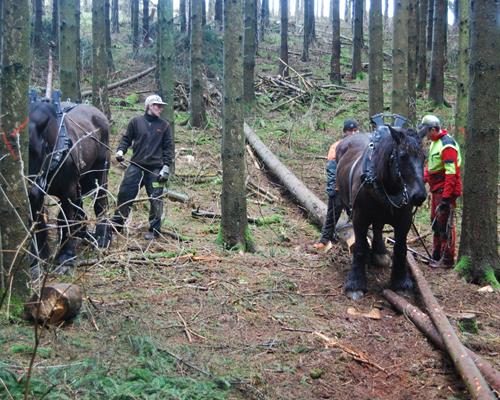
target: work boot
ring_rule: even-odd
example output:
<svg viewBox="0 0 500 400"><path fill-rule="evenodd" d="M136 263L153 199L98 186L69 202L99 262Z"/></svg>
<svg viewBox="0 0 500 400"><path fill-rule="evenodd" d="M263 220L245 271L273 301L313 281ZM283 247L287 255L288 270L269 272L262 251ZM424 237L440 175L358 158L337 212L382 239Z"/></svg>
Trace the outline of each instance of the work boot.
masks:
<svg viewBox="0 0 500 400"><path fill-rule="evenodd" d="M144 234L144 239L150 241L155 239L159 237L159 232L155 231L149 231Z"/></svg>
<svg viewBox="0 0 500 400"><path fill-rule="evenodd" d="M327 252L333 247L333 245L331 241L326 242L328 243L319 242L314 244L313 247L316 250L321 251L326 253Z"/></svg>
<svg viewBox="0 0 500 400"><path fill-rule="evenodd" d="M454 264L453 261L448 258L444 257L441 257L439 260L435 260L429 263L429 265L431 268L440 269L452 269Z"/></svg>

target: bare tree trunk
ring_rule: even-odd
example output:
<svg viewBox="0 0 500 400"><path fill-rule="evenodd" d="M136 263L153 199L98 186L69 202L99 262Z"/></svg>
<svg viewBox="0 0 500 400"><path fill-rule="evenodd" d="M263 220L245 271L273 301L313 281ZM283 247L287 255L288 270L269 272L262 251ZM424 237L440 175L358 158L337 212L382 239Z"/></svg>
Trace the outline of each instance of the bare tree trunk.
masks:
<svg viewBox="0 0 500 400"><path fill-rule="evenodd" d="M346 0L345 7L344 18L344 20L348 25L349 23L350 25L352 12L351 13L352 1L354 0Z"/></svg>
<svg viewBox="0 0 500 400"><path fill-rule="evenodd" d="M259 41L264 41L265 31L269 26L269 0L262 0L261 8L260 21Z"/></svg>
<svg viewBox="0 0 500 400"><path fill-rule="evenodd" d="M192 127L202 127L206 122L205 106L203 96L203 59L202 50L203 46L202 27L202 9L201 2L204 0L191 0L191 14L190 18L191 34L191 71L190 94L190 122Z"/></svg>
<svg viewBox="0 0 500 400"><path fill-rule="evenodd" d="M150 30L149 25L149 1L151 0L143 0L143 20L142 29L143 35L142 33L143 38L143 42L145 46L149 45L149 37L150 39L149 30Z"/></svg>
<svg viewBox="0 0 500 400"><path fill-rule="evenodd" d="M382 0L372 0L371 2L369 16L369 116L372 116L383 111L384 94L383 93L383 31L382 8Z"/></svg>
<svg viewBox="0 0 500 400"><path fill-rule="evenodd" d="M430 81L428 98L437 104L443 104L444 100L444 43L445 39L444 34L444 28L443 15L446 11L445 4L446 0L434 0L434 13L433 30L432 51L431 60Z"/></svg>
<svg viewBox="0 0 500 400"><path fill-rule="evenodd" d="M2 0L0 4L3 8L0 27L1 60L0 107L0 135L5 146L0 157L0 169L2 173L0 184L0 299L12 287L11 304L21 305L29 293L30 274L28 264L24 258L30 244L29 221L30 211L25 177L28 173L28 149L29 145L28 122L28 95L30 76L30 2L26 0Z"/></svg>
<svg viewBox="0 0 500 400"><path fill-rule="evenodd" d="M402 115L406 117L408 116L408 53L408 4L409 0L395 0L394 6L393 31L393 57L392 96L392 112Z"/></svg>
<svg viewBox="0 0 500 400"><path fill-rule="evenodd" d="M427 51L431 51L432 49L432 37L433 33L434 13L434 4L435 0L428 0L427 22L427 36L426 45Z"/></svg>
<svg viewBox="0 0 500 400"><path fill-rule="evenodd" d="M300 4L301 6L301 0L295 0L295 22L298 23L296 22L300 21L300 15L301 9Z"/></svg>
<svg viewBox="0 0 500 400"><path fill-rule="evenodd" d="M469 75L468 67L469 65L469 0L457 0L455 7L458 7L459 11L459 49L457 65L457 98L455 114L455 136L461 145L465 144L465 132L467 121L467 107L468 97Z"/></svg>
<svg viewBox="0 0 500 400"><path fill-rule="evenodd" d="M417 0L409 0L408 15L408 111L409 109L408 118L414 121L416 117L416 69L417 64L416 57L417 44L418 40L416 15L417 11Z"/></svg>
<svg viewBox="0 0 500 400"><path fill-rule="evenodd" d="M388 25L389 7L389 0L385 0L384 3L384 29L388 30Z"/></svg>
<svg viewBox="0 0 500 400"><path fill-rule="evenodd" d="M55 46L55 54L59 53L58 52L59 38L59 17L58 4L58 0L52 0L52 25L51 34L52 40Z"/></svg>
<svg viewBox="0 0 500 400"><path fill-rule="evenodd" d="M206 4L205 0L202 0L202 26L205 26L207 22Z"/></svg>
<svg viewBox="0 0 500 400"><path fill-rule="evenodd" d="M496 1L479 1L475 0L471 2L470 26L470 65L469 69L470 83L468 109L468 121L465 148L466 152L467 166L464 183L464 203L460 247L460 256L468 258L472 280L476 282L484 281L487 270L492 268L496 276L500 281L500 262L498 253L497 218L498 181L499 171L499 108L500 82L498 78L500 71L498 28L496 17L498 8Z"/></svg>
<svg viewBox="0 0 500 400"><path fill-rule="evenodd" d="M221 151L223 178L221 200L221 238L223 245L227 248L239 247L244 250L252 250L253 246L249 237L247 215L247 207L245 193L245 144L243 112L240 100L243 94L242 79L243 70L242 53L242 35L243 27L242 14L243 6L241 0L224 0L224 36L223 40L224 68L224 84L223 127Z"/></svg>
<svg viewBox="0 0 500 400"><path fill-rule="evenodd" d="M363 25L363 8L364 0L353 0L354 10L354 27L353 44L352 61L351 78L354 79L356 78L358 74L362 69L361 57L363 34L362 23Z"/></svg>
<svg viewBox="0 0 500 400"><path fill-rule="evenodd" d="M33 0L33 14L34 22L33 27L34 25L33 32L33 46L35 51L40 51L42 43L42 28L43 6L43 0Z"/></svg>
<svg viewBox="0 0 500 400"><path fill-rule="evenodd" d="M110 9L110 0L105 0L105 19L106 41L106 50L107 64L107 68L108 72L113 72L115 69L113 60L111 40L111 36Z"/></svg>
<svg viewBox="0 0 500 400"><path fill-rule="evenodd" d="M112 0L111 22L112 28L112 32L115 33L119 33L119 0Z"/></svg>
<svg viewBox="0 0 500 400"><path fill-rule="evenodd" d="M170 125L172 134L172 144L175 145L175 141L174 95L174 60L175 56L174 35L173 4L173 0L159 0L158 5L158 39L157 43L158 49L158 71L159 93L163 100L166 104L162 113L162 117L168 121ZM175 155L175 147L173 151Z"/></svg>
<svg viewBox="0 0 500 400"><path fill-rule="evenodd" d="M309 61L309 47L313 40L313 30L314 16L313 12L314 8L314 0L304 0L304 26L303 33L304 31L303 40L303 48L301 60L304 61Z"/></svg>
<svg viewBox="0 0 500 400"><path fill-rule="evenodd" d="M186 0L180 0L179 5L179 13L180 27L180 31L181 33L186 32L187 25L186 24Z"/></svg>
<svg viewBox="0 0 500 400"><path fill-rule="evenodd" d="M331 0L332 6L332 12L331 16L332 26L332 52L330 66L330 80L334 83L341 84L341 61L340 63L341 55L340 28L340 19L339 0Z"/></svg>
<svg viewBox="0 0 500 400"><path fill-rule="evenodd" d="M59 3L60 38L59 51L59 81L63 99L70 99L77 102L81 97L80 92L80 83L78 73L79 47L79 25L77 19L77 14L80 15L74 10L80 10L75 5L75 1L65 1Z"/></svg>
<svg viewBox="0 0 500 400"><path fill-rule="evenodd" d="M132 40L133 50L136 51L139 47L140 40L139 37L139 0L131 0L131 20Z"/></svg>
<svg viewBox="0 0 500 400"><path fill-rule="evenodd" d="M418 73L417 90L425 90L427 83L427 49L426 42L428 7L428 0L419 0L419 22L418 26L419 32L418 38L419 42L419 53L417 61L418 69Z"/></svg>
<svg viewBox="0 0 500 400"><path fill-rule="evenodd" d="M223 24L223 0L215 0L215 16L214 18L217 24L218 22L220 28Z"/></svg>
<svg viewBox="0 0 500 400"><path fill-rule="evenodd" d="M243 97L245 102L251 102L255 100L255 88L254 81L256 45L256 30L257 26L256 13L256 0L245 0L244 27L244 52L243 81L244 93Z"/></svg>
<svg viewBox="0 0 500 400"><path fill-rule="evenodd" d="M288 64L288 0L280 0L281 7L280 8L281 15L280 34L281 39L280 46L280 56L281 60ZM279 62L278 70L280 75L285 77L289 75L288 67L281 62Z"/></svg>
<svg viewBox="0 0 500 400"><path fill-rule="evenodd" d="M93 43L92 50L92 104L99 109L110 119L111 115L109 105L107 82L107 63L106 40L105 13L105 0L92 0L92 39Z"/></svg>

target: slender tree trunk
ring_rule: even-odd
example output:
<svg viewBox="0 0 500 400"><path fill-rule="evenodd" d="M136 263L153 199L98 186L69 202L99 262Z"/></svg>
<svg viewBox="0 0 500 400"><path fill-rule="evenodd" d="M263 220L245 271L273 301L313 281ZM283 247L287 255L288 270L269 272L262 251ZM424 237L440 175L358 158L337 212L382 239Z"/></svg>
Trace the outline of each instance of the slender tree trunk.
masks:
<svg viewBox="0 0 500 400"><path fill-rule="evenodd" d="M55 46L55 53L57 54L58 50L59 40L59 17L58 4L58 0L52 0L52 25L51 34L52 40Z"/></svg>
<svg viewBox="0 0 500 400"><path fill-rule="evenodd" d="M434 17L434 4L435 0L428 0L427 22L427 34L426 47L429 52L432 50L432 41Z"/></svg>
<svg viewBox="0 0 500 400"><path fill-rule="evenodd" d="M190 18L191 32L191 71L190 94L190 122L192 127L202 127L206 122L205 106L203 96L203 59L202 50L203 46L202 29L202 9L201 2L204 0L191 0L191 14Z"/></svg>
<svg viewBox="0 0 500 400"><path fill-rule="evenodd" d="M244 27L244 59L243 72L244 102L251 102L255 100L254 70L255 70L256 39L256 29L257 25L256 16L256 0L245 0Z"/></svg>
<svg viewBox="0 0 500 400"><path fill-rule="evenodd" d="M110 119L111 115L110 113L107 84L107 63L106 40L105 13L105 0L92 0L92 39L93 43L92 50L92 104L99 109Z"/></svg>
<svg viewBox="0 0 500 400"><path fill-rule="evenodd" d="M364 0L354 0L353 4L354 6L354 27L353 44L352 61L351 78L355 79L357 75L362 69L361 57L363 34L362 26L363 22L363 6Z"/></svg>
<svg viewBox="0 0 500 400"><path fill-rule="evenodd" d="M301 10L300 6L301 2L300 0L295 0L295 22L298 23L296 22L300 21L300 14Z"/></svg>
<svg viewBox="0 0 500 400"><path fill-rule="evenodd" d="M344 21L348 24L350 25L351 21L351 17L352 13L351 11L352 1L354 0L346 0L345 4Z"/></svg>
<svg viewBox="0 0 500 400"><path fill-rule="evenodd" d="M171 127L172 137L172 142L175 146L174 133L175 129L174 106L174 60L175 56L174 35L173 4L173 0L158 0L158 39L157 43L158 49L158 71L159 93L166 105L165 105L161 116L168 121Z"/></svg>
<svg viewBox="0 0 500 400"><path fill-rule="evenodd" d="M260 12L261 10L260 17L260 31L259 40L262 41L264 40L265 32L266 29L269 25L269 0L262 0L261 7Z"/></svg>
<svg viewBox="0 0 500 400"><path fill-rule="evenodd" d="M334 83L341 84L341 53L340 30L340 19L339 0L331 0L332 8L331 18L332 24L332 52L330 66L330 80Z"/></svg>
<svg viewBox="0 0 500 400"><path fill-rule="evenodd" d="M1 55L0 110L0 127L1 145L0 169L2 173L0 184L0 294L12 287L11 303L20 305L28 298L30 278L28 263L25 259L30 241L29 225L30 210L25 178L28 174L28 149L29 145L28 122L28 95L30 76L30 29L30 2L26 0L2 0L3 10L0 14L0 32Z"/></svg>
<svg viewBox="0 0 500 400"><path fill-rule="evenodd" d="M76 96L74 101L79 103L82 101L81 90L81 85L80 87L82 69L81 54L81 38L80 34L81 22L81 9L80 0L74 0L75 10L76 32L75 44L74 46L76 50L76 79L77 91Z"/></svg>
<svg viewBox="0 0 500 400"><path fill-rule="evenodd" d="M447 54L448 46L447 42L448 34L448 5L447 0L445 0L445 11L443 15L443 33L444 31L443 37L444 35L443 44L444 48L443 52L444 56L444 67L447 63Z"/></svg>
<svg viewBox="0 0 500 400"><path fill-rule="evenodd" d="M309 47L313 41L314 35L314 0L304 0L304 29L303 50L301 60L304 61L309 61Z"/></svg>
<svg viewBox="0 0 500 400"><path fill-rule="evenodd" d="M314 10L315 0L311 0L309 1L310 11L309 15L310 21L309 20L310 26L310 39L309 44L311 44L315 41L316 37L315 24L315 15Z"/></svg>
<svg viewBox="0 0 500 400"><path fill-rule="evenodd" d="M131 0L131 20L132 40L133 50L136 51L139 47L140 40L139 35L139 0Z"/></svg>
<svg viewBox="0 0 500 400"><path fill-rule="evenodd" d="M499 146L499 122L500 81L498 77L500 73L500 44L497 20L498 2L489 0L471 0L470 20L470 82L468 110L468 119L465 150L466 150L467 169L464 182L464 202L461 235L460 256L468 256L472 281L483 283L487 269L493 269L497 277L500 281L500 263L498 251L498 206Z"/></svg>
<svg viewBox="0 0 500 400"><path fill-rule="evenodd" d="M409 109L408 118L411 120L415 120L416 116L416 71L417 67L416 54L418 38L417 33L417 22L416 20L417 0L409 0L408 16L408 105Z"/></svg>
<svg viewBox="0 0 500 400"><path fill-rule="evenodd" d="M453 25L455 27L459 25L460 17L460 5L461 1L459 0L454 0L453 9L454 20ZM468 8L468 5L467 6Z"/></svg>
<svg viewBox="0 0 500 400"><path fill-rule="evenodd" d="M408 0L395 0L394 5L393 32L393 59L392 96L392 112L408 117L408 54Z"/></svg>
<svg viewBox="0 0 500 400"><path fill-rule="evenodd" d="M111 22L112 28L112 32L115 33L119 33L119 0L112 0Z"/></svg>
<svg viewBox="0 0 500 400"><path fill-rule="evenodd" d="M113 59L112 50L111 37L110 8L110 0L105 0L105 22L106 40L106 44L107 64L108 72L113 72L115 69Z"/></svg>
<svg viewBox="0 0 500 400"><path fill-rule="evenodd" d="M205 26L207 22L206 4L205 0L202 0L202 26Z"/></svg>
<svg viewBox="0 0 500 400"><path fill-rule="evenodd" d="M224 92L223 115L223 127L221 151L223 178L221 201L221 238L225 247L230 248L237 246L250 250L251 245L248 236L247 207L245 193L245 142L243 112L240 99L243 95L242 78L243 70L242 53L242 34L243 29L242 12L242 0L224 0L224 36L223 41L224 67Z"/></svg>
<svg viewBox="0 0 500 400"><path fill-rule="evenodd" d="M33 13L34 19L33 38L33 42L34 50L38 52L41 50L42 42L42 28L43 6L43 0L33 0Z"/></svg>
<svg viewBox="0 0 500 400"><path fill-rule="evenodd" d="M384 29L388 30L388 26L389 8L389 0L385 0L384 3Z"/></svg>
<svg viewBox="0 0 500 400"><path fill-rule="evenodd" d="M433 34L432 46L431 65L429 91L428 98L437 104L443 104L444 100L444 31L443 15L446 11L445 2L447 0L434 0L434 11Z"/></svg>
<svg viewBox="0 0 500 400"><path fill-rule="evenodd" d="M281 60L288 64L288 0L280 0L281 7L280 8L281 15L280 34L281 38L280 47L280 56ZM288 67L281 62L279 62L279 66L278 70L279 74L285 77L289 75Z"/></svg>
<svg viewBox="0 0 500 400"><path fill-rule="evenodd" d="M216 23L218 23L219 27L222 27L223 21L223 0L215 0L215 14L214 18Z"/></svg>
<svg viewBox="0 0 500 400"><path fill-rule="evenodd" d="M384 98L383 89L383 31L382 8L382 0L372 0L371 2L369 14L369 116L371 116L383 112L383 102Z"/></svg>
<svg viewBox="0 0 500 400"><path fill-rule="evenodd" d="M149 37L150 39L149 30L150 30L149 25L149 1L151 0L143 0L143 22L142 27L143 35L142 33L143 38L143 42L145 46L149 46Z"/></svg>
<svg viewBox="0 0 500 400"><path fill-rule="evenodd" d="M468 66L469 66L469 0L459 0L456 4L459 10L459 49L457 65L457 98L455 114L455 136L461 145L465 143L465 131L467 123L467 115L469 76Z"/></svg>
<svg viewBox="0 0 500 400"><path fill-rule="evenodd" d="M428 0L419 0L419 22L418 26L419 32L419 55L417 60L418 70L418 75L417 90L425 90L427 82L427 57L426 34L428 10Z"/></svg>
<svg viewBox="0 0 500 400"><path fill-rule="evenodd" d="M73 101L80 99L80 85L78 77L78 61L79 39L79 32L77 20L77 14L75 11L75 1L61 1L59 5L60 37L59 52L59 74L60 88L64 99L70 99Z"/></svg>

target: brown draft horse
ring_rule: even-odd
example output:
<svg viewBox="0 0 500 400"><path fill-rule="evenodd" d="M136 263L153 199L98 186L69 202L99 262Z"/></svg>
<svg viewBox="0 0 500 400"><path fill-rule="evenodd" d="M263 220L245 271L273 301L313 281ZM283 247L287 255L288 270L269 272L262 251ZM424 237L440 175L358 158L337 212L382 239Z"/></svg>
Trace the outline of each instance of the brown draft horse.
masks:
<svg viewBox="0 0 500 400"><path fill-rule="evenodd" d="M414 206L420 206L427 197L423 179L424 152L422 146L422 136L412 129L394 128L390 126L381 126L371 136L364 134L356 134L345 139L337 146L337 184L344 207L351 211L355 240L352 267L345 284L346 295L355 300L361 298L367 290L366 273L366 265L370 260L370 250L366 235L371 224L373 231L373 237L371 253L371 262L375 265L388 265L390 261L382 236L382 231L385 224L390 224L394 227L395 242L392 261L391 288L395 290L411 290L413 286L406 262L407 245L406 240L412 221L412 210Z"/></svg>
<svg viewBox="0 0 500 400"><path fill-rule="evenodd" d="M58 223L60 230L60 248L55 260L57 265L71 265L76 255L76 247L75 236L86 236L86 228L81 222L85 217L82 204L82 196L93 191L94 203L94 211L98 219L94 236L98 246L103 247L109 245L110 233L108 225L103 219L107 206L107 178L110 154L108 149L109 123L105 115L95 107L89 105L64 103L68 112L58 112L57 102L39 101L32 95L29 116L29 173L31 180L29 194L32 216L35 223L35 233L33 243L33 252L36 257L32 265L37 268L39 260L47 261L50 253L47 237L47 227L43 211L44 198L46 194L57 197L60 202L60 211L58 217Z"/></svg>

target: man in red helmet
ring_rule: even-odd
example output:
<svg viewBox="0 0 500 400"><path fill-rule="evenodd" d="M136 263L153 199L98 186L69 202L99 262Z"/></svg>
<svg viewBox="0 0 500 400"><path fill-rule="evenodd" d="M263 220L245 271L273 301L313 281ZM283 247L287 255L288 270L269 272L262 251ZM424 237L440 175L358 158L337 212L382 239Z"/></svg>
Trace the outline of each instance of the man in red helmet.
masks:
<svg viewBox="0 0 500 400"><path fill-rule="evenodd" d="M454 263L456 234L454 216L454 209L456 205L456 200L462 193L462 183L460 175L460 170L462 159L458 144L441 126L439 119L433 115L427 115L422 118L421 127L427 130L426 134L431 143L426 167L424 173L424 180L429 184L431 193L431 212L432 228L434 232L433 241L433 261L429 265L434 268L452 268Z"/></svg>

